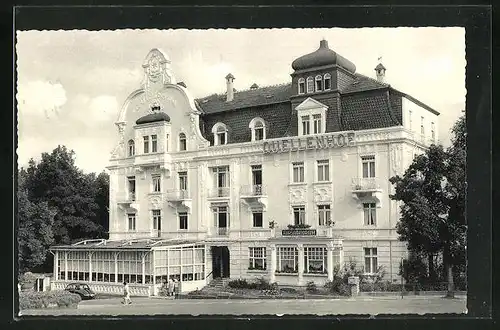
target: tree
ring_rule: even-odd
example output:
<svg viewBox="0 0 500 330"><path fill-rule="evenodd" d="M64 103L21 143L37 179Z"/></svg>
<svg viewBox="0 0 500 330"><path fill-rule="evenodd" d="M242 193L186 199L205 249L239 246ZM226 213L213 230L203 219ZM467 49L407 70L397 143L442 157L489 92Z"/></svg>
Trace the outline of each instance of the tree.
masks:
<svg viewBox="0 0 500 330"><path fill-rule="evenodd" d="M100 226L101 231L97 234L99 238L108 238L109 224L109 176L106 172L102 172L94 179L95 191L95 201L98 207L95 216L92 220L96 225Z"/></svg>
<svg viewBox="0 0 500 330"><path fill-rule="evenodd" d="M18 192L18 241L19 253L18 257L19 265L19 271L23 273L43 265L45 263L48 253L48 249L54 242L54 237L52 228L56 211L48 206L48 202L43 202L33 203L28 200L28 195L24 187L20 185Z"/></svg>
<svg viewBox="0 0 500 330"><path fill-rule="evenodd" d="M453 268L463 260L466 243L465 202L465 136L465 118L461 117L453 129L452 146L446 150L441 146L432 145L424 154L417 156L402 177L398 176L393 177L389 180L395 187L395 193L390 198L404 203L401 208L401 218L396 227L400 240L406 241L410 252L426 254L430 258L437 253L441 253L448 283L448 291L447 296L454 296L454 283ZM434 263L429 262L429 267Z"/></svg>
<svg viewBox="0 0 500 330"><path fill-rule="evenodd" d="M75 153L63 146L59 146L50 153L43 153L41 160L38 164L31 160L26 171L25 185L29 200L34 203L46 202L48 206L57 210L54 220L53 228L55 243L60 244L66 244L81 238L92 238L98 236L102 229L90 219L95 218L98 205L95 200L96 190L94 180L96 176L86 175L75 166L74 159Z"/></svg>

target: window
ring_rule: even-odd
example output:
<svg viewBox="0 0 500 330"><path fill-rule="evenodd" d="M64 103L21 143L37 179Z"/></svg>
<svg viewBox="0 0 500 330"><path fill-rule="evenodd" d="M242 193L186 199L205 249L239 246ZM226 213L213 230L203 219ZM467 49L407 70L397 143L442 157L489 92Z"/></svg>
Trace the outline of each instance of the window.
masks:
<svg viewBox="0 0 500 330"><path fill-rule="evenodd" d="M318 181L320 182L329 181L329 160L319 160L317 161Z"/></svg>
<svg viewBox="0 0 500 330"><path fill-rule="evenodd" d="M161 210L152 210L153 224L153 229L156 230L161 230Z"/></svg>
<svg viewBox="0 0 500 330"><path fill-rule="evenodd" d="M297 162L292 164L293 168L293 182L296 183L300 183L304 182L304 163L302 162Z"/></svg>
<svg viewBox="0 0 500 330"><path fill-rule="evenodd" d="M149 153L149 136L145 136L143 137L144 145L144 153Z"/></svg>
<svg viewBox="0 0 500 330"><path fill-rule="evenodd" d="M181 213L179 213L179 229L183 230L187 230L188 228L188 214L185 212Z"/></svg>
<svg viewBox="0 0 500 330"><path fill-rule="evenodd" d="M374 178L375 176L375 157L373 156L363 156L362 159L362 164L363 178Z"/></svg>
<svg viewBox="0 0 500 330"><path fill-rule="evenodd" d="M434 141L435 137L435 123L433 122L431 122L431 137Z"/></svg>
<svg viewBox="0 0 500 330"><path fill-rule="evenodd" d="M301 117L302 127L302 135L309 135L310 133L310 123L309 116L303 116Z"/></svg>
<svg viewBox="0 0 500 330"><path fill-rule="evenodd" d="M365 203L363 204L364 214L364 224L367 226L375 226L376 224L376 207L375 203Z"/></svg>
<svg viewBox="0 0 500 330"><path fill-rule="evenodd" d="M260 228L264 227L263 226L263 213L261 212L253 212L253 227Z"/></svg>
<svg viewBox="0 0 500 330"><path fill-rule="evenodd" d="M187 141L185 133L180 133L179 136L179 150L182 151L186 151L187 149Z"/></svg>
<svg viewBox="0 0 500 330"><path fill-rule="evenodd" d="M136 215L134 214L128 214L128 230L131 231L135 231L136 229Z"/></svg>
<svg viewBox="0 0 500 330"><path fill-rule="evenodd" d="M277 252L277 271L284 273L297 273L298 269L298 249L295 247L278 247Z"/></svg>
<svg viewBox="0 0 500 330"><path fill-rule="evenodd" d="M409 130L412 130L412 110L409 110Z"/></svg>
<svg viewBox="0 0 500 330"><path fill-rule="evenodd" d="M127 178L128 184L128 197L130 201L135 201L135 197L136 186L135 177L129 177Z"/></svg>
<svg viewBox="0 0 500 330"><path fill-rule="evenodd" d="M305 224L305 206L295 206L293 207L294 221L294 225L301 225Z"/></svg>
<svg viewBox="0 0 500 330"><path fill-rule="evenodd" d="M317 91L322 91L323 87L323 84L322 77L323 76L319 75L315 77L316 87L316 91L319 92Z"/></svg>
<svg viewBox="0 0 500 330"><path fill-rule="evenodd" d="M226 206L218 206L213 208L214 220L214 227L221 229L219 228L227 229L228 226L229 228L229 216L228 207ZM219 231L219 233L226 233L226 231Z"/></svg>
<svg viewBox="0 0 500 330"><path fill-rule="evenodd" d="M327 255L325 247L304 247L304 273L327 273Z"/></svg>
<svg viewBox="0 0 500 330"><path fill-rule="evenodd" d="M227 166L222 166L220 167L215 167L212 169L213 173L213 181L215 185L216 193L217 197L224 197L229 195L229 179L228 181L229 175L229 167Z"/></svg>
<svg viewBox="0 0 500 330"><path fill-rule="evenodd" d="M247 269L254 270L266 270L266 248L264 247L250 247L249 250L249 268Z"/></svg>
<svg viewBox="0 0 500 330"><path fill-rule="evenodd" d="M161 179L160 175L153 175L152 178L153 188L153 192L161 192Z"/></svg>
<svg viewBox="0 0 500 330"><path fill-rule="evenodd" d="M215 144L219 145L223 145L227 143L227 130L223 127L219 127L217 130L217 135L216 133L217 140L216 138L217 143Z"/></svg>
<svg viewBox="0 0 500 330"><path fill-rule="evenodd" d="M304 94L305 92L305 82L304 78L300 78L298 81L298 94Z"/></svg>
<svg viewBox="0 0 500 330"><path fill-rule="evenodd" d="M151 145L152 143L151 147L153 154L155 151L156 153L158 148L157 141L157 135L152 135L151 138Z"/></svg>
<svg viewBox="0 0 500 330"><path fill-rule="evenodd" d="M324 226L328 225L328 224L331 219L331 214L330 205L319 205L318 208L318 222L319 226Z"/></svg>
<svg viewBox="0 0 500 330"><path fill-rule="evenodd" d="M331 75L328 73L324 75L324 90L326 91L331 89Z"/></svg>
<svg viewBox="0 0 500 330"><path fill-rule="evenodd" d="M365 273L370 273L368 274L376 273L378 268L377 259L377 248L364 248L365 260L365 270L364 268Z"/></svg>
<svg viewBox="0 0 500 330"><path fill-rule="evenodd" d="M313 93L314 91L314 79L312 77L308 77L307 80L307 93Z"/></svg>
<svg viewBox="0 0 500 330"><path fill-rule="evenodd" d="M265 124L264 120L258 117L257 117L253 119L252 119L249 125L249 127L251 130L251 135L252 141L258 141L266 139Z"/></svg>
<svg viewBox="0 0 500 330"><path fill-rule="evenodd" d="M170 148L169 147L170 142L170 138L169 134L166 134L166 144L165 148L166 152L169 152Z"/></svg>
<svg viewBox="0 0 500 330"><path fill-rule="evenodd" d="M183 191L187 191L188 189L188 183L187 172L180 172L178 173L179 179L179 190Z"/></svg>
<svg viewBox="0 0 500 330"><path fill-rule="evenodd" d="M317 114L313 115L313 132L314 134L318 134L322 133L322 125L321 114Z"/></svg>
<svg viewBox="0 0 500 330"><path fill-rule="evenodd" d="M129 140L128 143L128 154L129 158L130 156L134 156L135 154L135 144L134 140Z"/></svg>
<svg viewBox="0 0 500 330"><path fill-rule="evenodd" d="M425 135L424 122L424 118L422 115L421 120L421 135Z"/></svg>

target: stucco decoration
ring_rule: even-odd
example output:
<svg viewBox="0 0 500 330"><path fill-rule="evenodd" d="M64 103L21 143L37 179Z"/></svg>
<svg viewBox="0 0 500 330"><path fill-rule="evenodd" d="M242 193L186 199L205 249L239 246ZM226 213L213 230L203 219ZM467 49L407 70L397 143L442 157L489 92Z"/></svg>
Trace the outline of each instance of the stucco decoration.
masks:
<svg viewBox="0 0 500 330"><path fill-rule="evenodd" d="M158 196L154 195L149 197L149 205L150 209L160 209L162 206L162 200L161 196Z"/></svg>
<svg viewBox="0 0 500 330"><path fill-rule="evenodd" d="M306 198L306 188L304 187L291 187L290 190L290 202L293 203L298 203L305 202Z"/></svg>
<svg viewBox="0 0 500 330"><path fill-rule="evenodd" d="M143 87L146 88L153 84L160 83L164 84L171 83L175 83L170 67L171 62L167 56L160 50L154 47L149 53L146 57L142 66L144 70L144 76Z"/></svg>
<svg viewBox="0 0 500 330"><path fill-rule="evenodd" d="M314 198L315 202L322 202L331 201L332 197L332 191L331 186L327 185L323 185L325 186L315 186L314 189Z"/></svg>
<svg viewBox="0 0 500 330"><path fill-rule="evenodd" d="M341 154L341 160L342 162L346 162L348 159L348 155L347 153L343 151Z"/></svg>
<svg viewBox="0 0 500 330"><path fill-rule="evenodd" d="M280 161L279 155L274 155L273 158L273 164L275 167L279 167L279 163Z"/></svg>
<svg viewBox="0 0 500 330"><path fill-rule="evenodd" d="M396 175L400 174L402 170L402 155L403 153L402 146L398 144L399 145L392 145L391 147L391 151L390 155L391 159L391 166L394 173Z"/></svg>
<svg viewBox="0 0 500 330"><path fill-rule="evenodd" d="M375 153L375 146L373 145L363 145L358 147L358 152L361 154L370 154Z"/></svg>

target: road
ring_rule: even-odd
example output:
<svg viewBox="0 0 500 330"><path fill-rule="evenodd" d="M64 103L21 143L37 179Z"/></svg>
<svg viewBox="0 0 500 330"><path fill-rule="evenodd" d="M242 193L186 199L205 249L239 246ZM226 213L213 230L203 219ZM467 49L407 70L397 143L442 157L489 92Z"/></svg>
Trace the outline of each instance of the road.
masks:
<svg viewBox="0 0 500 330"><path fill-rule="evenodd" d="M21 315L107 315L111 316L124 315L204 315L210 314L225 315L244 315L255 314L259 315L304 314L328 315L365 314L371 315L384 314L396 314L459 313L466 313L466 298L448 299L437 297L392 297L380 297L364 298L336 299L327 299L267 300L169 300L145 298L134 298L133 304L125 306L121 304L120 299L115 298L81 302L78 309L44 310L35 310L23 311Z"/></svg>

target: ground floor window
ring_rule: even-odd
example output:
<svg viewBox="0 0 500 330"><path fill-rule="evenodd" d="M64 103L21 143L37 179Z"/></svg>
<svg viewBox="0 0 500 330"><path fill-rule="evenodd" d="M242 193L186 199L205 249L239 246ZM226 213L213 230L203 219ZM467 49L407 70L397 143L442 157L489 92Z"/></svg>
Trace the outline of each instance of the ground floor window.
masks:
<svg viewBox="0 0 500 330"><path fill-rule="evenodd" d="M168 249L155 251L155 265L156 283L159 284L163 283L169 280L169 279L181 281L190 281L203 280L205 277L205 247L202 245L178 247Z"/></svg>
<svg viewBox="0 0 500 330"><path fill-rule="evenodd" d="M327 252L325 247L304 247L304 273L316 273L325 274L327 271Z"/></svg>
<svg viewBox="0 0 500 330"><path fill-rule="evenodd" d="M298 273L298 251L297 247L279 247L277 250L277 271L284 273Z"/></svg>
<svg viewBox="0 0 500 330"><path fill-rule="evenodd" d="M264 247L250 247L249 250L249 270L266 270L266 248Z"/></svg>
<svg viewBox="0 0 500 330"><path fill-rule="evenodd" d="M377 248L364 248L365 268L364 270L366 274L367 273L372 274L377 272L378 265L377 254Z"/></svg>

